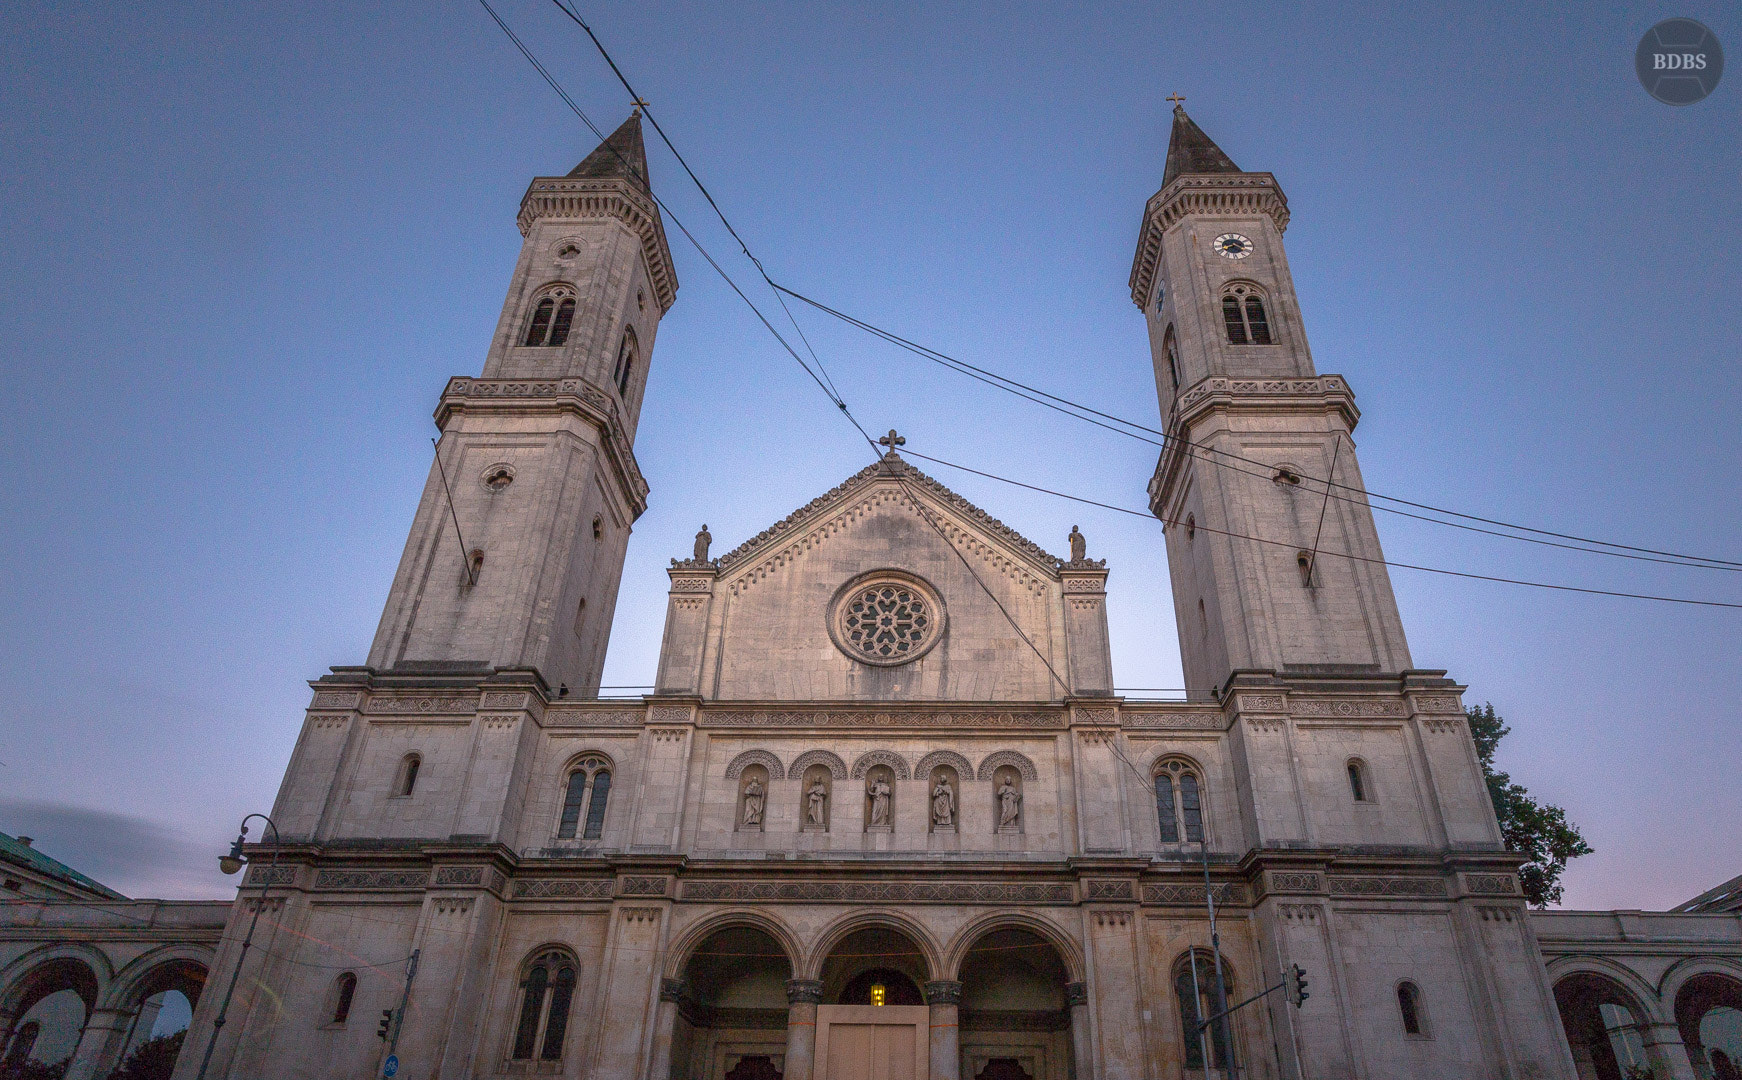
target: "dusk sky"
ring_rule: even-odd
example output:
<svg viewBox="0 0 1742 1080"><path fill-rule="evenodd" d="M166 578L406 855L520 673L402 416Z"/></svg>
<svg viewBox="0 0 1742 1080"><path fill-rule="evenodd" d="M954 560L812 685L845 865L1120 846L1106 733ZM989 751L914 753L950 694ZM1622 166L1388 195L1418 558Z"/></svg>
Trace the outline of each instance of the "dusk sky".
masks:
<svg viewBox="0 0 1742 1080"><path fill-rule="evenodd" d="M1285 238L1317 369L1347 376L1363 414L1355 438L1369 489L1465 512L1645 547L1741 561L1742 261L1742 71L1688 108L1654 102L1633 76L1635 43L1666 16L1701 19L1742 64L1742 24L1733 5L1350 5L582 3L580 7L772 276L803 293L974 363L1141 423L1159 422L1146 330L1126 286L1143 203L1160 185L1172 92L1241 168L1274 172L1294 215ZM473 0L415 4L97 5L19 1L0 14L0 534L9 563L0 611L0 827L131 896L229 897L215 863L244 813L269 810L308 705L307 679L364 659L430 464L433 408L447 376L479 373L520 243L514 215L531 176L566 173L596 142ZM1666 908L1742 872L1742 611L1549 591L1394 569L1392 576L1417 666L1444 669L1512 723L1499 763L1540 798L1563 806L1597 851L1568 869L1566 906ZM666 566L706 521L722 553L868 464L868 448L667 219L681 289L659 335L635 452L653 491L631 541L604 682L649 684L665 615ZM869 429L900 428L911 450L1141 510L1155 449L1017 400L807 311L794 311L845 399ZM1182 686L1160 525L915 462L1007 524L1060 555L1074 523L1108 565L1116 679L1121 687ZM1386 556L1402 562L1583 587L1742 603L1742 573L1584 555L1378 514ZM599 126L615 128L631 105L585 36L547 0L499 0L498 9ZM766 311L785 315L650 129L654 189Z"/></svg>

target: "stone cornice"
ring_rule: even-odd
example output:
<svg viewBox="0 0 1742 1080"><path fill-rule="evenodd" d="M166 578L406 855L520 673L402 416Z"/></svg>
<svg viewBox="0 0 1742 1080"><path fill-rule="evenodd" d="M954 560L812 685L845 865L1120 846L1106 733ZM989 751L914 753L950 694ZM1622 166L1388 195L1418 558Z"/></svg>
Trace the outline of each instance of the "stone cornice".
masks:
<svg viewBox="0 0 1742 1080"><path fill-rule="evenodd" d="M1189 387L1180 399L1169 428L1169 436L1149 485L1151 511L1165 520L1164 508L1193 452L1192 429L1201 420L1212 413L1273 413L1283 410L1337 411L1348 431L1354 431L1360 416L1347 382L1339 375L1252 378L1212 375Z"/></svg>
<svg viewBox="0 0 1742 1080"><path fill-rule="evenodd" d="M1279 232L1285 231L1289 218L1286 198L1271 173L1232 173L1228 174L1188 174L1179 176L1150 199L1145 210L1129 282L1133 301L1141 308L1146 306L1153 292L1160 256L1162 236L1171 226L1190 213L1220 216L1266 214L1272 218Z"/></svg>
<svg viewBox="0 0 1742 1080"><path fill-rule="evenodd" d="M663 316L673 304L678 283L658 208L652 199L624 179L603 178L538 177L532 181L522 201L517 223L524 237L537 219L548 217L575 220L613 218L621 221L639 236L650 279Z"/></svg>
<svg viewBox="0 0 1742 1080"><path fill-rule="evenodd" d="M579 378L547 379L491 379L457 376L449 380L435 414L436 423L443 428L450 417L460 411L504 410L524 413L549 409L574 412L591 422L601 433L606 454L620 482L633 520L645 510L649 486L640 472L614 400L604 391Z"/></svg>

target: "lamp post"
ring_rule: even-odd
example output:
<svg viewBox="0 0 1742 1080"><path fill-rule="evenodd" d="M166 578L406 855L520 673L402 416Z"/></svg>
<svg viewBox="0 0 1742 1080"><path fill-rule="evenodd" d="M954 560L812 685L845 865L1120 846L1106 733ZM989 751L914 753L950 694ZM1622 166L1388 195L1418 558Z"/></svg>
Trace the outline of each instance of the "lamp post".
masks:
<svg viewBox="0 0 1742 1080"><path fill-rule="evenodd" d="M198 1074L199 1080L205 1080L217 1039L227 1019L227 1012L260 916L271 881L270 872L265 878L230 980L216 1016ZM271 833L273 847L268 871L276 866L280 841L276 824L266 815L252 812L242 820L240 831L229 853L219 858L219 867L225 875L234 875L251 862L243 849L248 830L247 823L254 818L260 818Z"/></svg>

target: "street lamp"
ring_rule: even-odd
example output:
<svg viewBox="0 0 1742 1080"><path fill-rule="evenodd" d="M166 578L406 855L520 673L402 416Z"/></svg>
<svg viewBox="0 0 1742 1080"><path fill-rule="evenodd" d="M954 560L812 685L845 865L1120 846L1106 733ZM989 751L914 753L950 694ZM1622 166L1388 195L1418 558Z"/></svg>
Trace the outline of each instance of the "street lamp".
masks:
<svg viewBox="0 0 1742 1080"><path fill-rule="evenodd" d="M249 819L260 818L271 833L273 846L267 874L262 877L260 895L258 899L233 972L213 1025L198 1074L199 1080L205 1079L218 1036L227 1019L227 1012L249 948L264 905L264 899L272 881L271 869L276 866L280 841L276 824L266 815L252 812L243 819L239 833L229 852L219 858L219 867L225 875L234 875L251 861L244 851Z"/></svg>

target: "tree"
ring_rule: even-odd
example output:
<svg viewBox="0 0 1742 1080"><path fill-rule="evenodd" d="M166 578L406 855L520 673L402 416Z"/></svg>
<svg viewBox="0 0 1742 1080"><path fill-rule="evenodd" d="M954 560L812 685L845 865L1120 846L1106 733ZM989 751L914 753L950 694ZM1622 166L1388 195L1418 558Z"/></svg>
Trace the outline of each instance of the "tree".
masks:
<svg viewBox="0 0 1742 1080"><path fill-rule="evenodd" d="M1511 730L1489 702L1480 707L1470 706L1466 715L1487 785L1488 792L1508 849L1526 856L1527 861L1519 868L1520 885L1528 902L1539 909L1560 901L1563 890L1559 880L1569 860L1593 851L1560 807L1544 804L1531 797L1524 786L1512 782L1508 773L1495 770L1494 755L1500 741Z"/></svg>
<svg viewBox="0 0 1742 1080"><path fill-rule="evenodd" d="M169 1080L174 1068L186 1034L186 1029L168 1035L152 1038L142 1043L130 1054L122 1065L109 1074L108 1080Z"/></svg>

